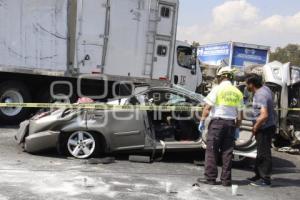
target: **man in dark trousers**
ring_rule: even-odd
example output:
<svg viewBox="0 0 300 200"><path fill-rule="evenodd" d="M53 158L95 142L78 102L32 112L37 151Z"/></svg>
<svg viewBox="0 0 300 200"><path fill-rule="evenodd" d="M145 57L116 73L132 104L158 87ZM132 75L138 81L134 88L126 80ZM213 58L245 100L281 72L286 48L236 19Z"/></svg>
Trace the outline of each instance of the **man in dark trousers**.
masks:
<svg viewBox="0 0 300 200"><path fill-rule="evenodd" d="M219 155L221 155L223 164L222 169L221 180L223 186L231 186L232 177L231 175L233 152L234 149L235 133L240 124L240 120L238 120L239 114L239 108L241 108L243 104L243 94L232 84L233 78L233 70L229 67L222 67L217 70L217 76L219 85L214 87L210 93L205 99L206 105L203 111L201 121L199 127L199 131L202 132L205 128L205 121L208 116L212 117L208 128L207 145L205 159L205 179L204 183L211 185L215 185L218 174L217 166ZM199 183L203 181L198 179Z"/></svg>
<svg viewBox="0 0 300 200"><path fill-rule="evenodd" d="M261 77L255 74L251 74L247 79L246 82L248 90L254 94L253 101L253 108L254 120L253 133L255 136L257 143L257 156L255 164L255 177L247 179L251 182L251 185L258 186L271 186L272 157L271 152L271 147L272 137L276 130L275 113L273 99L271 90L267 87L263 85Z"/></svg>

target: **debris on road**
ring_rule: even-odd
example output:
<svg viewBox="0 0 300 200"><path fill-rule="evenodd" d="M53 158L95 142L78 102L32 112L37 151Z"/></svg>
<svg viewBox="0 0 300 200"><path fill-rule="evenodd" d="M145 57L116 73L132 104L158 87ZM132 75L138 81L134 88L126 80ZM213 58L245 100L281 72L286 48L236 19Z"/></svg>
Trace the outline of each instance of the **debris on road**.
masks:
<svg viewBox="0 0 300 200"><path fill-rule="evenodd" d="M147 163L151 163L151 159L150 156L142 156L134 155L130 155L129 157L129 161L132 162Z"/></svg>
<svg viewBox="0 0 300 200"><path fill-rule="evenodd" d="M115 158L113 157L107 157L105 158L92 158L87 161L87 164L91 164L95 165L100 164L108 164L115 163Z"/></svg>
<svg viewBox="0 0 300 200"><path fill-rule="evenodd" d="M281 147L283 148L278 148L277 151L280 152L292 154L299 154L300 156L300 149L289 147Z"/></svg>
<svg viewBox="0 0 300 200"><path fill-rule="evenodd" d="M194 165L199 166L204 166L205 164L206 163L202 160L195 160L193 161Z"/></svg>

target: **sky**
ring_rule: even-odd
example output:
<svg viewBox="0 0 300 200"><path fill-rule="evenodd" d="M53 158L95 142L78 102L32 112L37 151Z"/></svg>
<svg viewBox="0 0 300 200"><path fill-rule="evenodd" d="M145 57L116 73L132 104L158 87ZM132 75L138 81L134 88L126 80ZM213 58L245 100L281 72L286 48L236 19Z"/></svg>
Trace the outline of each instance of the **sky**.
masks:
<svg viewBox="0 0 300 200"><path fill-rule="evenodd" d="M300 0L180 0L179 21L177 39L190 42L196 41L202 44L230 41L242 42L256 44L271 46L273 49L277 47L283 47L290 43L296 43L300 44Z"/></svg>

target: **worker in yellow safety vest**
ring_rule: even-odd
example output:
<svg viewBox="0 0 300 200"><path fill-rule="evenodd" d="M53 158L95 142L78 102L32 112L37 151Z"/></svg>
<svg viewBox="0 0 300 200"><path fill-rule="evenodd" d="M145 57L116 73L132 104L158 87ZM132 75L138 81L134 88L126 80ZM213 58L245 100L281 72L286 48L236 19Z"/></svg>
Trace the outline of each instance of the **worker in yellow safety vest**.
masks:
<svg viewBox="0 0 300 200"><path fill-rule="evenodd" d="M205 180L198 179L199 182L203 182L210 185L215 185L218 174L217 166L219 155L221 154L223 164L221 178L222 185L226 187L231 185L232 180L231 175L232 162L235 139L239 133L239 128L241 120L241 109L243 105L243 95L239 89L235 87L232 83L234 76L234 70L230 67L220 67L217 71L217 77L219 85L215 86L209 94L204 100L206 104L204 108L199 126L199 131L203 132L205 128L205 120L210 116L211 121L208 127L207 144L205 159Z"/></svg>

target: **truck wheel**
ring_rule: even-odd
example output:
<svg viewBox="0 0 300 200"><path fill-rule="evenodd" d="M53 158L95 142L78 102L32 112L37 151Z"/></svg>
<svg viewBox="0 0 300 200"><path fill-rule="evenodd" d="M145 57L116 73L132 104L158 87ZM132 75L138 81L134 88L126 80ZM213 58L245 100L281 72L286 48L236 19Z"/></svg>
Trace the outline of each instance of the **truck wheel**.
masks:
<svg viewBox="0 0 300 200"><path fill-rule="evenodd" d="M8 81L0 84L0 102L3 103L20 103L31 102L31 96L28 89L23 83L19 82L12 81ZM30 109L28 108L19 108L13 107L15 108L0 108L0 121L4 124L10 125L17 124L26 119L30 113Z"/></svg>

